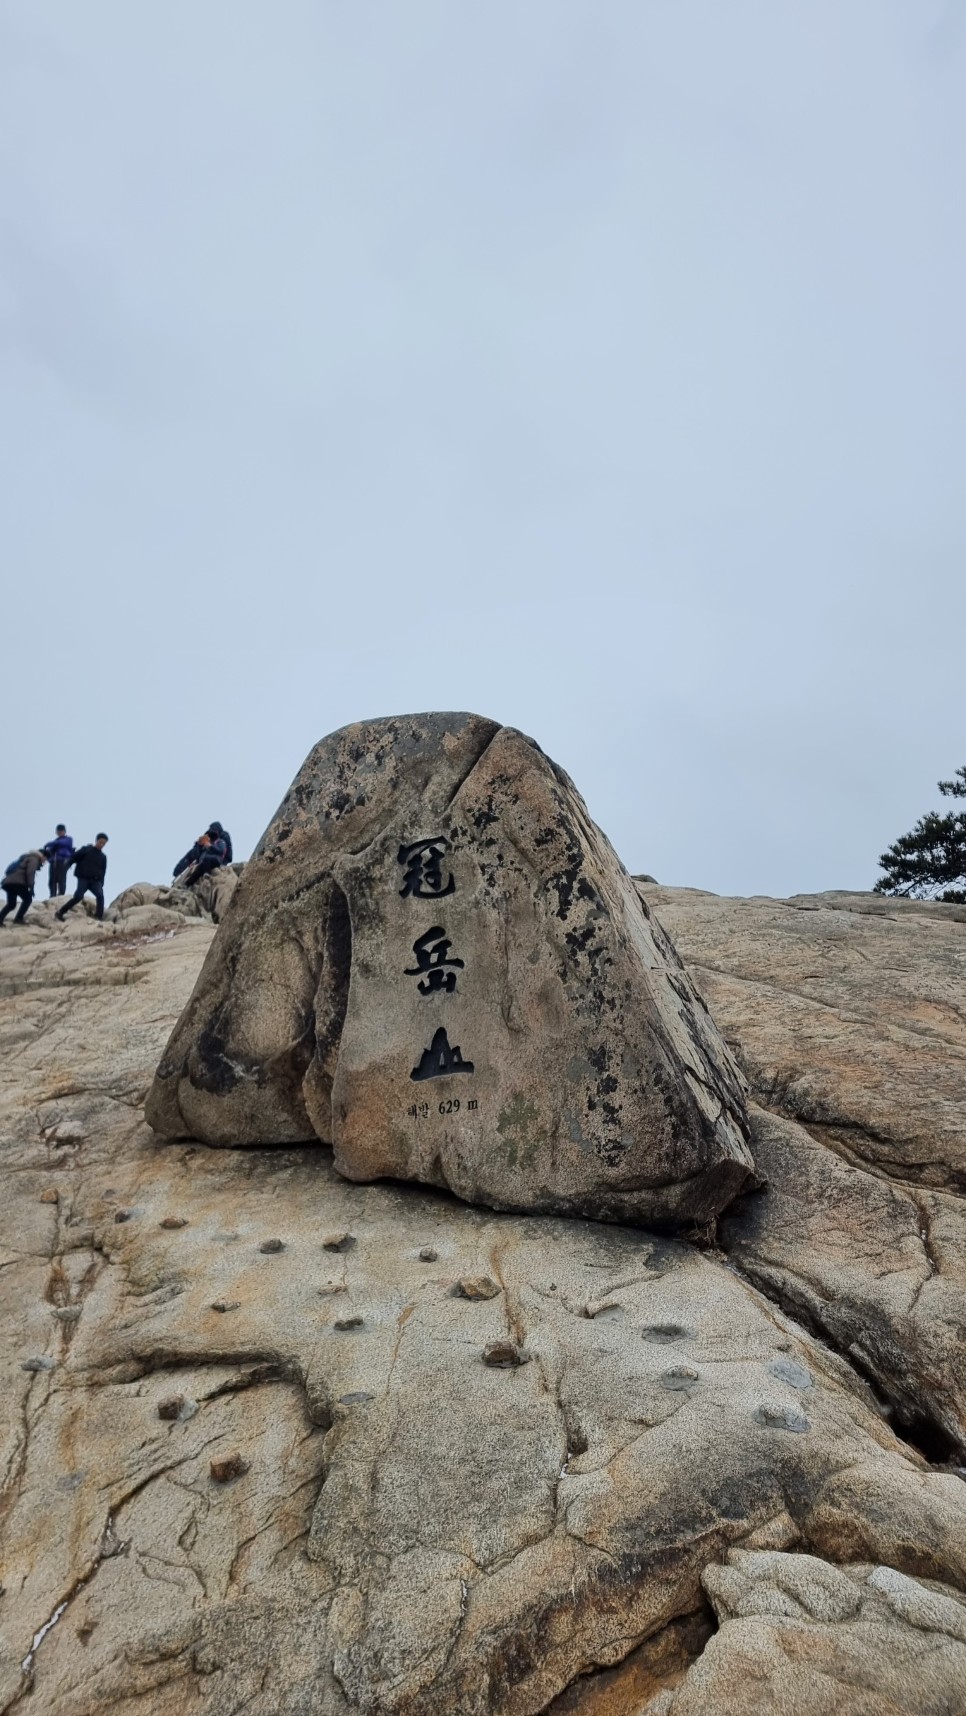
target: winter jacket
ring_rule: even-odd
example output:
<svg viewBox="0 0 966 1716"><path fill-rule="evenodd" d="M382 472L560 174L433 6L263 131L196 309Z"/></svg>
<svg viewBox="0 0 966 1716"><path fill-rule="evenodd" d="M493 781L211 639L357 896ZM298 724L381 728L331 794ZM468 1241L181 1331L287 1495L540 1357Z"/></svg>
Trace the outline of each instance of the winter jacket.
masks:
<svg viewBox="0 0 966 1716"><path fill-rule="evenodd" d="M226 843L223 838L212 838L208 846L202 846L199 842L195 842L191 849L178 862L172 874L177 877L184 873L188 868L204 861L206 869L210 870L224 865L228 860Z"/></svg>
<svg viewBox="0 0 966 1716"><path fill-rule="evenodd" d="M14 870L2 878L2 885L7 887L14 886L25 887L29 892L33 892L34 882L37 871L44 859L44 853L38 850L34 850L22 855L22 860Z"/></svg>
<svg viewBox="0 0 966 1716"><path fill-rule="evenodd" d="M72 839L69 835L58 836L44 845L43 851L50 863L65 862L69 864L74 855L74 845Z"/></svg>
<svg viewBox="0 0 966 1716"><path fill-rule="evenodd" d="M78 850L72 862L78 882L101 884L106 874L107 860L105 852L94 844L88 844Z"/></svg>
<svg viewBox="0 0 966 1716"><path fill-rule="evenodd" d="M232 863L233 857L232 841L230 835L218 821L214 821L209 826L207 831L213 842L219 840L223 841L226 849L226 854L222 862L226 864Z"/></svg>

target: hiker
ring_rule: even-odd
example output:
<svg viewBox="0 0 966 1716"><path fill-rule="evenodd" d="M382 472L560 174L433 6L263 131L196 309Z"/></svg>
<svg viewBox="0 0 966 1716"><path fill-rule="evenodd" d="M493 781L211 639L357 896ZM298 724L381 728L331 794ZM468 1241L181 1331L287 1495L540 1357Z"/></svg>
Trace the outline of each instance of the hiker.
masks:
<svg viewBox="0 0 966 1716"><path fill-rule="evenodd" d="M49 886L49 898L66 895L67 870L74 855L74 845L63 824L57 824L55 839L45 844L43 849L49 864L48 878Z"/></svg>
<svg viewBox="0 0 966 1716"><path fill-rule="evenodd" d="M233 851L231 838L228 832L219 821L213 821L208 827L207 832L213 841L220 839L225 843L226 853L223 863L231 864L233 860Z"/></svg>
<svg viewBox="0 0 966 1716"><path fill-rule="evenodd" d="M6 895L6 904L0 912L0 927L19 899L20 905L14 923L23 923L34 896L34 882L37 872L47 861L44 850L35 849L25 853L7 867L1 884Z"/></svg>
<svg viewBox="0 0 966 1716"><path fill-rule="evenodd" d="M177 862L173 873L175 878L180 878L183 886L192 886L204 876L228 863L228 847L223 835L213 835L210 828L200 835L190 850Z"/></svg>
<svg viewBox="0 0 966 1716"><path fill-rule="evenodd" d="M106 856L103 849L109 838L103 831L97 835L94 843L83 846L76 853L70 865L75 869L76 888L72 897L55 915L58 921L63 922L67 912L74 908L88 892L93 894L96 907L95 917L99 922L104 918L104 896L103 885L107 864Z"/></svg>

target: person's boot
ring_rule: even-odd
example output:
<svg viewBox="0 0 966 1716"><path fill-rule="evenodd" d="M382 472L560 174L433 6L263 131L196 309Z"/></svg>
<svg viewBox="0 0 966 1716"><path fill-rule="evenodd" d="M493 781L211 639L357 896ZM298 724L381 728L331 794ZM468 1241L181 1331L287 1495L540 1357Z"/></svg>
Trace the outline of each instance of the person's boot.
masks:
<svg viewBox="0 0 966 1716"><path fill-rule="evenodd" d="M62 908L54 914L57 921L64 923L66 914L65 909Z"/></svg>

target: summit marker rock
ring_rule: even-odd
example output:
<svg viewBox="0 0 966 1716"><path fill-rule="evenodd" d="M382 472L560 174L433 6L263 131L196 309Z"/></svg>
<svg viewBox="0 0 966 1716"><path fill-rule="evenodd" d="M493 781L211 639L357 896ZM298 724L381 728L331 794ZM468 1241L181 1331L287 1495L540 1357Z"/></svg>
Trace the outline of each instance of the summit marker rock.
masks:
<svg viewBox="0 0 966 1716"><path fill-rule="evenodd" d="M353 724L315 746L246 867L153 1081L146 1116L159 1134L227 1146L321 1141L333 1145L335 1168L349 1180L415 1179L495 1207L648 1222L710 1219L754 1180L739 1070L673 949L566 775L523 733L466 713L418 715Z"/></svg>

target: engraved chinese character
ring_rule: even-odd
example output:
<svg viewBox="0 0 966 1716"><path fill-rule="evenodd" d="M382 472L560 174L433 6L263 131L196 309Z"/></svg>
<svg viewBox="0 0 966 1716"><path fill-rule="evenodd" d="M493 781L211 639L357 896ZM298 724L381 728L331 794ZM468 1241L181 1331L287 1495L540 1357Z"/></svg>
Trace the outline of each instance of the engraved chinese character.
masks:
<svg viewBox="0 0 966 1716"><path fill-rule="evenodd" d="M405 867L404 883L400 891L401 897L442 898L456 891L452 872L444 886L442 874L442 858L447 846L446 838L441 836L400 846L396 861Z"/></svg>
<svg viewBox="0 0 966 1716"><path fill-rule="evenodd" d="M419 1062L409 1075L413 1081L420 1081L461 1072L473 1073L475 1064L463 1059L459 1045L450 1047L446 1030L440 1026L434 1034L430 1048L423 1051Z"/></svg>
<svg viewBox="0 0 966 1716"><path fill-rule="evenodd" d="M424 975L417 987L420 993L425 996L439 992L452 993L456 987L456 970L465 967L461 959L448 957L451 943L441 926L433 926L414 942L413 951L417 961L416 968L406 968L405 974L415 976Z"/></svg>

